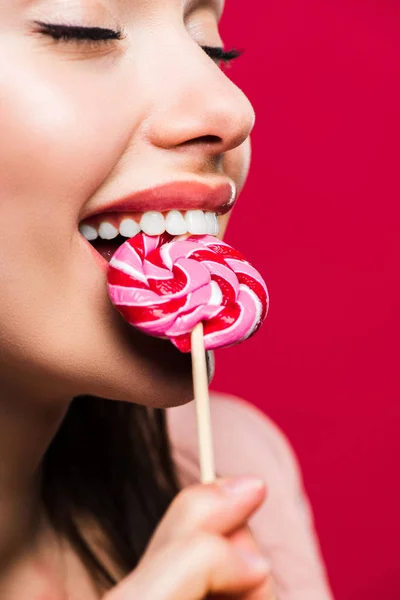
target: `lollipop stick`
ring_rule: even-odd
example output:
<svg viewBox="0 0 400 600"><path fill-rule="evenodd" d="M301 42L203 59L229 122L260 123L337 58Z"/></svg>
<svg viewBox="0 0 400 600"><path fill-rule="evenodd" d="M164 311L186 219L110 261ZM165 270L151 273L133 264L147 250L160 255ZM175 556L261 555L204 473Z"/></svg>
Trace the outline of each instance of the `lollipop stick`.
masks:
<svg viewBox="0 0 400 600"><path fill-rule="evenodd" d="M191 336L192 367L193 377L193 383L195 399L197 418L198 443L200 464L201 480L202 483L212 483L215 479L211 425L209 393L206 360L206 355L204 346L203 327L202 323L198 323L193 330Z"/></svg>

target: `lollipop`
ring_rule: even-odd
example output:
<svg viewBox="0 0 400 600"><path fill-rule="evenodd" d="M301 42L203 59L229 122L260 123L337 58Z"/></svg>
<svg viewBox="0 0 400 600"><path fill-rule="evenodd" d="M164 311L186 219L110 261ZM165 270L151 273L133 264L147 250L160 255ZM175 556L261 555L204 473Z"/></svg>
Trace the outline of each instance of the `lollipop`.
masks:
<svg viewBox="0 0 400 600"><path fill-rule="evenodd" d="M193 375L199 430L200 458L203 482L214 480L211 437L209 422L208 389L205 350L232 345L246 339L255 333L266 317L269 301L267 288L261 276L240 253L225 243L209 235L175 238L168 234L149 236L141 233L130 239L117 249L109 264L108 279L108 291L112 303L129 324L153 336L169 339L182 352L192 352Z"/></svg>
<svg viewBox="0 0 400 600"><path fill-rule="evenodd" d="M180 240L167 234L153 237L140 234L124 243L115 253L110 262L108 281L109 294L112 302L128 323L153 336L167 338L183 352L191 352L191 333L197 324L204 323L204 343L207 350L234 344L246 339L258 329L266 316L268 305L268 292L262 277L244 258L241 254L225 243L211 236L193 236Z"/></svg>

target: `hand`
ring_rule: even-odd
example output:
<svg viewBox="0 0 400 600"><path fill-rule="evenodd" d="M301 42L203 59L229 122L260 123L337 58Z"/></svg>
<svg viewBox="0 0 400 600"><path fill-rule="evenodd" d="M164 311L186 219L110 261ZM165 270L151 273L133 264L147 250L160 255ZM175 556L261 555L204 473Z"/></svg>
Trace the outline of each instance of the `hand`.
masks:
<svg viewBox="0 0 400 600"><path fill-rule="evenodd" d="M131 600L135 598L142 600L200 600L216 598L221 594L226 598L230 596L242 600L273 600L269 587L269 566L261 555L246 525L247 520L260 506L265 498L265 485L257 479L247 478L228 479L221 479L212 484L196 484L182 490L173 501L157 528L137 568L104 596L103 600ZM243 487L245 482L252 482L254 487Z"/></svg>

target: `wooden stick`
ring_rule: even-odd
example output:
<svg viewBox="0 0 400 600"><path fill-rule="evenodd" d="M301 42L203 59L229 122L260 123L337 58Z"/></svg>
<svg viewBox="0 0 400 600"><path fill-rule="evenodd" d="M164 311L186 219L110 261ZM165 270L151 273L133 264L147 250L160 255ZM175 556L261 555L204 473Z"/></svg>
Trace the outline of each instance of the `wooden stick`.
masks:
<svg viewBox="0 0 400 600"><path fill-rule="evenodd" d="M201 483L214 483L215 477L211 424L209 392L205 350L204 346L203 327L202 323L198 323L193 330L191 336L192 367L193 381L197 418L197 425L199 454L201 478Z"/></svg>

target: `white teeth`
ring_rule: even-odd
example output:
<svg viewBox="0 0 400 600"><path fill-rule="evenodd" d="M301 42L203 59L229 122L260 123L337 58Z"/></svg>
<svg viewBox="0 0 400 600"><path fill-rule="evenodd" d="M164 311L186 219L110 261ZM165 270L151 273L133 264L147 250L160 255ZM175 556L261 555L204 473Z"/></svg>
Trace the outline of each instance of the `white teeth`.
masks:
<svg viewBox="0 0 400 600"><path fill-rule="evenodd" d="M95 240L99 237L105 240L111 240L120 235L127 238L135 237L141 230L146 234L153 236L160 235L166 231L171 235L179 236L187 233L197 235L211 235L216 236L219 230L219 226L217 214L211 211L193 210L187 210L184 216L180 210L170 210L164 218L163 214L158 211L148 211L142 214L140 224L136 221L127 213L120 216L121 221L117 220L114 215L112 223L105 221L101 222L98 228L85 223L79 225L79 232L89 241Z"/></svg>
<svg viewBox="0 0 400 600"><path fill-rule="evenodd" d="M117 229L110 223L106 222L102 222L100 225L99 230L99 234L100 238L108 240L113 239L119 234L118 229Z"/></svg>
<svg viewBox="0 0 400 600"><path fill-rule="evenodd" d="M207 226L207 234L214 236L218 234L219 230L218 218L217 217L216 213L210 212L209 211L205 213L205 218Z"/></svg>
<svg viewBox="0 0 400 600"><path fill-rule="evenodd" d="M196 234L198 235L207 233L207 225L204 213L202 210L188 210L185 215L185 220L187 227L188 232L192 234Z"/></svg>
<svg viewBox="0 0 400 600"><path fill-rule="evenodd" d="M185 220L182 215L180 211L176 210L171 210L167 215L165 221L165 227L167 232L172 235L179 235L183 234L187 232L187 226Z"/></svg>
<svg viewBox="0 0 400 600"><path fill-rule="evenodd" d="M148 211L143 214L141 218L140 225L142 231L148 235L158 235L162 234L165 230L165 220L161 212L157 211Z"/></svg>
<svg viewBox="0 0 400 600"><path fill-rule="evenodd" d="M98 234L97 230L93 227L92 226L84 224L79 226L80 233L89 241L92 241L98 238Z"/></svg>
<svg viewBox="0 0 400 600"><path fill-rule="evenodd" d="M139 233L141 229L140 228L139 224L134 220L130 218L125 218L120 224L119 229L119 233L124 237L130 238L134 236Z"/></svg>

